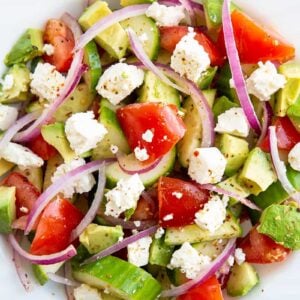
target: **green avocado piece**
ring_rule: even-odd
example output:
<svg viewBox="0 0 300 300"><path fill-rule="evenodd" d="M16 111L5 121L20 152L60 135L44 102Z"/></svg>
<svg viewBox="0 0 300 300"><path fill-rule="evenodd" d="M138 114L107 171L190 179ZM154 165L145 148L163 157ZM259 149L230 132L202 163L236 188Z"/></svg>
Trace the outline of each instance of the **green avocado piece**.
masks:
<svg viewBox="0 0 300 300"><path fill-rule="evenodd" d="M16 218L16 208L15 204L16 198L15 196L16 192L16 188L15 187L11 187L1 186L0 189L0 233L10 233L12 229L11 226L13 222Z"/></svg>
<svg viewBox="0 0 300 300"><path fill-rule="evenodd" d="M158 239L154 238L149 251L149 263L153 265L157 265L165 267L169 264L172 254L174 250L174 246L167 245L164 241L164 237Z"/></svg>
<svg viewBox="0 0 300 300"><path fill-rule="evenodd" d="M114 227L97 225L92 223L83 231L79 238L80 242L83 244L90 254L95 254L117 243L124 235L123 230L121 226L116 226Z"/></svg>
<svg viewBox="0 0 300 300"><path fill-rule="evenodd" d="M197 83L198 87L202 90L207 89L209 88L216 74L218 67L210 67L204 72L203 72Z"/></svg>
<svg viewBox="0 0 300 300"><path fill-rule="evenodd" d="M37 56L41 56L43 53L43 34L42 30L29 28L25 32L17 41L14 45L10 51L6 56L4 62L7 66L11 66L15 64L25 63Z"/></svg>
<svg viewBox="0 0 300 300"><path fill-rule="evenodd" d="M113 57L117 59L121 59L126 53L129 43L127 35L125 31L119 23L116 23L105 30L101 32L95 37L95 41L105 50ZM95 1L92 5L86 8L83 13L80 17L78 21L81 26L85 31L92 27L95 23L112 13L105 1Z"/></svg>
<svg viewBox="0 0 300 300"><path fill-rule="evenodd" d="M230 176L236 173L236 172L244 163L247 158L249 151L248 142L244 139L229 135L230 134L222 134L217 137L216 141L216 145L225 157L227 161L225 172L225 176Z"/></svg>
<svg viewBox="0 0 300 300"><path fill-rule="evenodd" d="M273 204L264 210L260 219L260 224L257 228L258 232L267 235L275 241L280 244L287 248L294 250L300 250L300 212L298 208L293 206Z"/></svg>
<svg viewBox="0 0 300 300"><path fill-rule="evenodd" d="M3 159L0 159L0 176L4 175L6 173L12 169L15 165L14 164Z"/></svg>
<svg viewBox="0 0 300 300"><path fill-rule="evenodd" d="M41 192L42 191L43 181L43 169L40 167L22 169L17 166L12 170L19 173L26 177L29 181L31 183Z"/></svg>
<svg viewBox="0 0 300 300"><path fill-rule="evenodd" d="M52 183L51 178L56 170L58 166L64 163L64 161L60 154L56 154L56 155L50 158L47 162L47 163L44 176L43 185L43 191L45 191Z"/></svg>
<svg viewBox="0 0 300 300"><path fill-rule="evenodd" d="M295 104L291 105L287 110L287 115L297 131L300 132L300 106L299 99L300 101L299 97Z"/></svg>
<svg viewBox="0 0 300 300"><path fill-rule="evenodd" d="M59 262L61 263L58 263L50 265L39 265L33 264L32 267L33 272L35 277L40 284L40 285L44 285L48 282L49 278L48 274L46 273L56 273L64 263L63 262Z"/></svg>
<svg viewBox="0 0 300 300"><path fill-rule="evenodd" d="M230 100L225 96L221 96L221 97L216 99L215 103L212 110L213 110L213 113L216 120L218 116L228 110L235 107L238 107L238 104Z"/></svg>

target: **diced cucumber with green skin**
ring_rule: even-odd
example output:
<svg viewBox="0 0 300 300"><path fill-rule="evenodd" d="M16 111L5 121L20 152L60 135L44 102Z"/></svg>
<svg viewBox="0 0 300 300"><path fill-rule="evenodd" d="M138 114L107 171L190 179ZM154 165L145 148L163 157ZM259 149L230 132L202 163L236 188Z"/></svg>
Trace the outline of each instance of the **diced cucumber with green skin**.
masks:
<svg viewBox="0 0 300 300"><path fill-rule="evenodd" d="M210 67L204 72L203 73L198 81L197 85L201 90L209 88L216 74L218 68L216 67Z"/></svg>
<svg viewBox="0 0 300 300"><path fill-rule="evenodd" d="M108 256L102 259L73 269L73 277L79 281L100 289L107 289L112 295L128 300L153 300L157 298L161 292L161 287L160 283L144 270L116 257Z"/></svg>
<svg viewBox="0 0 300 300"><path fill-rule="evenodd" d="M170 150L153 169L145 173L140 174L139 176L145 187L148 187L156 183L159 178L168 174L172 171L175 162L176 156L176 152L175 148ZM113 163L106 167L107 188L112 188L116 186L117 182L121 179L126 179L132 176L122 171L117 161ZM135 154L129 154L131 160L133 155Z"/></svg>
<svg viewBox="0 0 300 300"><path fill-rule="evenodd" d="M185 276L185 274L181 272L179 268L176 268L171 270L169 269L166 270L167 272L168 277L171 283L175 286L179 286L185 283L190 280Z"/></svg>
<svg viewBox="0 0 300 300"><path fill-rule="evenodd" d="M156 0L120 0L120 4L122 7L126 7L127 6L139 4L150 3L154 2Z"/></svg>
<svg viewBox="0 0 300 300"><path fill-rule="evenodd" d="M197 251L199 254L200 256L201 254L204 255L208 256L213 259L214 259L220 255L227 243L227 240L221 240L223 241L217 240L213 240L215 241L197 243L192 245Z"/></svg>
<svg viewBox="0 0 300 300"><path fill-rule="evenodd" d="M16 199L15 195L16 193L16 189L15 187L11 187L1 186L0 189L0 233L10 233L12 230L11 226L13 222L16 218L16 207L15 203Z"/></svg>
<svg viewBox="0 0 300 300"><path fill-rule="evenodd" d="M104 291L102 294L101 292L101 296L102 300L117 300L121 299L121 298L108 294L107 295Z"/></svg>
<svg viewBox="0 0 300 300"><path fill-rule="evenodd" d="M95 89L100 77L102 73L102 70L100 58L97 47L96 43L94 41L90 41L84 48L84 57L83 61L88 67L88 69L83 76L84 79L89 88L92 93L96 93Z"/></svg>
<svg viewBox="0 0 300 300"><path fill-rule="evenodd" d="M216 120L219 115L232 108L237 107L238 107L238 104L229 100L226 96L222 96L222 97L216 99L215 103L212 110L213 110L213 113Z"/></svg>
<svg viewBox="0 0 300 300"><path fill-rule="evenodd" d="M138 101L142 103L149 102L160 102L168 104L173 104L180 108L180 96L177 90L161 81L157 76L150 71L145 71L144 82L138 92L139 96Z"/></svg>
<svg viewBox="0 0 300 300"><path fill-rule="evenodd" d="M12 170L19 173L26 177L29 181L31 183L41 192L42 191L43 181L43 171L41 167L31 168L21 169L17 166Z"/></svg>
<svg viewBox="0 0 300 300"><path fill-rule="evenodd" d="M149 263L155 265L166 267L169 263L172 256L172 254L174 250L174 246L166 245L164 241L163 237L159 239L154 238L150 247L149 256Z"/></svg>
<svg viewBox="0 0 300 300"><path fill-rule="evenodd" d="M158 54L160 45L160 35L159 30L155 22L150 18L145 15L141 15L139 16L133 17L121 22L121 26L125 29L131 28L136 34L139 38L145 36L145 40L141 39L141 42L145 51L147 55L151 60L155 60Z"/></svg>
<svg viewBox="0 0 300 300"><path fill-rule="evenodd" d="M227 239L235 237L240 237L242 234L242 229L238 221L232 214L228 213L226 219L222 225L219 229L212 233L207 230L205 230L196 225L189 225L182 227L174 227L166 229L165 242L168 245L180 245L184 243L184 242L193 243L205 242L214 240L219 239Z"/></svg>
<svg viewBox="0 0 300 300"><path fill-rule="evenodd" d="M62 262L60 263L49 265L37 265L33 264L32 267L33 272L35 276L35 277L40 284L40 285L44 285L48 282L49 278L48 274L46 273L56 273L64 263Z"/></svg>
<svg viewBox="0 0 300 300"><path fill-rule="evenodd" d="M61 155L57 154L49 159L47 162L47 163L44 176L43 185L43 191L45 191L52 183L51 178L59 165L63 164L64 162L63 157L62 159Z"/></svg>
<svg viewBox="0 0 300 300"><path fill-rule="evenodd" d="M10 51L6 56L4 62L7 66L11 66L15 64L21 63L25 63L37 56L41 56L43 53L43 34L42 30L29 28L17 41L14 45Z"/></svg>
<svg viewBox="0 0 300 300"><path fill-rule="evenodd" d="M259 277L256 271L252 265L246 262L244 262L244 263L240 265L236 264L232 267L228 282L227 283L227 292L229 296L235 297L240 296L244 296L250 292L259 282Z"/></svg>
<svg viewBox="0 0 300 300"><path fill-rule="evenodd" d="M241 202L232 204L230 200L229 203L228 210L237 218L239 218L240 217L243 210L243 206Z"/></svg>
<svg viewBox="0 0 300 300"><path fill-rule="evenodd" d="M0 159L0 176L1 176L5 174L9 171L15 166L14 164L3 159Z"/></svg>

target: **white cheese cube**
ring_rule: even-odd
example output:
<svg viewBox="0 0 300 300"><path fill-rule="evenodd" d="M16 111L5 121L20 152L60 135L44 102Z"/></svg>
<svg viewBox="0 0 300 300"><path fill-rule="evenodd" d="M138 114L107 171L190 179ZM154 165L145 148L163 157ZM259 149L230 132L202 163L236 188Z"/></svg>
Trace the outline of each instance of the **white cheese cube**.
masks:
<svg viewBox="0 0 300 300"><path fill-rule="evenodd" d="M246 258L246 256L242 249L240 248L236 248L234 255L235 260L238 265L240 265L244 263Z"/></svg>
<svg viewBox="0 0 300 300"><path fill-rule="evenodd" d="M85 284L81 284L80 286L74 289L74 296L75 300L102 300L102 298L100 292L95 288L90 287L90 286Z"/></svg>
<svg viewBox="0 0 300 300"><path fill-rule="evenodd" d="M288 161L290 165L294 170L299 171L300 171L300 143L297 143L290 151L288 155Z"/></svg>
<svg viewBox="0 0 300 300"><path fill-rule="evenodd" d="M0 104L0 130L4 131L10 128L16 121L18 116L18 112L17 108L11 106L5 105Z"/></svg>
<svg viewBox="0 0 300 300"><path fill-rule="evenodd" d="M130 244L127 246L128 254L128 261L133 264L139 267L147 265L149 260L149 249L152 242L152 238L150 237L144 237L135 242Z"/></svg>
<svg viewBox="0 0 300 300"><path fill-rule="evenodd" d="M2 86L2 91L7 91L13 88L14 84L14 78L12 74L9 74L5 75L4 79L0 79L0 83Z"/></svg>

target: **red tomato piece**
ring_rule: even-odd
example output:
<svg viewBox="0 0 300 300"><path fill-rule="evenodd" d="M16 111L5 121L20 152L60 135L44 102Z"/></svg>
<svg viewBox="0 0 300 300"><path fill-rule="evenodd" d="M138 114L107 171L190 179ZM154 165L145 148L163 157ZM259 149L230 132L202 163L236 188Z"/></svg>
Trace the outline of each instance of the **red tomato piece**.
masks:
<svg viewBox="0 0 300 300"><path fill-rule="evenodd" d="M16 187L16 208L17 218L19 218L23 216L28 214L32 208L35 202L40 195L39 191L26 177L21 174L17 172L12 172L6 177L2 183L3 185L8 186L12 186ZM29 212L24 212L19 209L22 207L27 208Z"/></svg>
<svg viewBox="0 0 300 300"><path fill-rule="evenodd" d="M36 138L28 143L27 146L29 148L35 153L39 156L44 160L48 160L54 156L58 153L56 149L45 141L40 133Z"/></svg>
<svg viewBox="0 0 300 300"><path fill-rule="evenodd" d="M117 117L132 150L138 147L146 149L149 156L148 162L156 159L162 156L172 149L179 140L184 136L186 129L185 124L179 116L177 107L174 105L167 105L160 103L148 102L150 103L140 103L128 105L117 110ZM147 130L151 130L153 134L153 138L151 142L146 141L141 137Z"/></svg>
<svg viewBox="0 0 300 300"><path fill-rule="evenodd" d="M156 199L147 199L142 196L139 200L137 204L137 206L131 218L133 220L142 220L140 221L147 220L155 220L157 217L157 203Z"/></svg>
<svg viewBox="0 0 300 300"><path fill-rule="evenodd" d="M235 38L238 51L241 63L250 64L255 64L262 60L264 62L268 60L277 61L281 63L294 58L295 54L295 48L282 39L283 38L276 33L265 28L260 25L240 11L235 10L231 15ZM219 34L217 44L222 53L225 55L226 51L225 50L223 30L221 30Z"/></svg>
<svg viewBox="0 0 300 300"><path fill-rule="evenodd" d="M169 52L173 52L175 48L177 43L188 33L188 26L161 26L160 29L160 41L161 47ZM214 42L199 29L195 29L196 34L195 38L203 47L208 54L211 60L211 65L221 66L224 62L224 56L218 49Z"/></svg>
<svg viewBox="0 0 300 300"><path fill-rule="evenodd" d="M41 216L40 221L39 221L34 239L31 245L30 252L31 254L40 255L45 255L55 253L59 251L63 250L69 245L70 235L73 229L79 224L83 217L83 214L72 204L67 200L60 198L58 198L48 204Z"/></svg>
<svg viewBox="0 0 300 300"><path fill-rule="evenodd" d="M167 177L160 177L158 184L158 190L159 212L159 220L162 227L182 226L194 223L195 215L196 212L203 208L204 204L208 201L209 197L209 193L207 190L203 190L191 183L179 179ZM167 215L171 215L174 217L170 220L164 220Z"/></svg>
<svg viewBox="0 0 300 300"><path fill-rule="evenodd" d="M291 251L283 246L276 243L269 237L263 234L259 233L255 226L241 241L238 246L243 249L243 250L246 255L246 261L251 263L266 264L284 261L288 255Z"/></svg>
<svg viewBox="0 0 300 300"><path fill-rule="evenodd" d="M45 44L50 44L54 47L54 51L53 55L47 56L49 55L44 55L44 60L49 63L55 66L59 72L67 72L70 67L72 61L73 55L72 51L75 45L74 37L72 32L65 23L60 20L55 19L51 19L47 22L43 38Z"/></svg>
<svg viewBox="0 0 300 300"><path fill-rule="evenodd" d="M220 284L217 279L216 276L212 276L212 277L208 279L203 283L199 285L198 285L190 290L185 294L178 297L177 296L177 300L222 300L224 299L222 293L221 287Z"/></svg>

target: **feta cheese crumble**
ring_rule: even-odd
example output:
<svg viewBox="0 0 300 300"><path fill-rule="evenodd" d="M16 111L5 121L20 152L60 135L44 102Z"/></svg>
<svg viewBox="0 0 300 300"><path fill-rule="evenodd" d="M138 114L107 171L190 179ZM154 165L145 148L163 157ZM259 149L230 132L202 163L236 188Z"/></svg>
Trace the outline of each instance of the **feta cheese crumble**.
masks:
<svg viewBox="0 0 300 300"><path fill-rule="evenodd" d="M181 199L183 196L184 195L180 192L178 192L174 191L173 193L172 191L172 196L173 196L178 199Z"/></svg>
<svg viewBox="0 0 300 300"><path fill-rule="evenodd" d="M297 171L300 171L300 143L297 143L290 151L288 155L288 161L292 168Z"/></svg>
<svg viewBox="0 0 300 300"><path fill-rule="evenodd" d="M149 157L149 156L146 149L144 148L137 147L134 149L135 157L140 161L144 161L150 158Z"/></svg>
<svg viewBox="0 0 300 300"><path fill-rule="evenodd" d="M2 91L7 91L13 88L14 84L14 78L12 74L9 74L5 75L4 79L0 79L0 83L2 86Z"/></svg>
<svg viewBox="0 0 300 300"><path fill-rule="evenodd" d="M217 183L221 180L225 170L226 164L226 160L224 156L217 147L211 147L209 148L196 148L191 155L190 160L188 171L189 176L198 183L202 184L213 183Z"/></svg>
<svg viewBox="0 0 300 300"><path fill-rule="evenodd" d="M79 287L75 288L73 292L75 300L102 300L101 294L98 290L98 289L88 286L90 285L85 284L81 284Z"/></svg>
<svg viewBox="0 0 300 300"><path fill-rule="evenodd" d="M141 221L138 220L133 222L136 227L140 227L141 225Z"/></svg>
<svg viewBox="0 0 300 300"><path fill-rule="evenodd" d="M184 273L188 279L192 279L196 278L203 269L204 268L211 262L211 258L209 256L203 255L199 255L196 249L192 247L189 243L185 242L181 247L181 248L175 251L172 256L170 263L167 267L171 269L178 268L180 268L180 271Z"/></svg>
<svg viewBox="0 0 300 300"><path fill-rule="evenodd" d="M218 119L217 124L215 128L215 131L221 133L226 133L241 137L247 137L249 134L250 127L248 121L244 112L242 108L238 108L234 107L226 111L218 116Z"/></svg>
<svg viewBox="0 0 300 300"><path fill-rule="evenodd" d="M105 212L106 215L110 215L114 217L118 217L122 213L128 209L135 208L138 200L139 200L140 196L144 189L144 186L138 174L135 174L126 179L122 179L118 182L116 187L105 194L107 201Z"/></svg>
<svg viewBox="0 0 300 300"><path fill-rule="evenodd" d="M108 99L113 105L117 105L125 98L133 92L133 90L140 86L143 82L144 78L144 72L140 69L135 66L124 63L117 63L106 69L100 78L98 83L96 87L97 92L103 97Z"/></svg>
<svg viewBox="0 0 300 300"><path fill-rule="evenodd" d="M96 147L97 143L101 141L107 133L106 128L94 118L94 114L91 110L87 112L82 112L74 114L69 118L67 120L65 124L65 130L66 136L69 142L71 147L77 155L80 155L87 151L88 151Z"/></svg>
<svg viewBox="0 0 300 300"><path fill-rule="evenodd" d="M182 38L177 44L175 49L171 57L171 66L176 72L194 82L198 81L202 74L210 65L210 60L209 56L202 46L194 38L196 33L190 32Z"/></svg>
<svg viewBox="0 0 300 300"><path fill-rule="evenodd" d="M21 206L19 210L21 211L19 212L28 213L29 211L29 209L27 207L22 206L22 208Z"/></svg>
<svg viewBox="0 0 300 300"><path fill-rule="evenodd" d="M117 153L119 149L118 146L114 145L111 145L110 147L110 151L114 154L116 154Z"/></svg>
<svg viewBox="0 0 300 300"><path fill-rule="evenodd" d="M286 82L285 76L278 74L275 65L268 60L265 64L261 62L258 63L259 68L254 71L246 81L247 88L249 94L252 94L262 101L266 101L270 100L271 96L281 88L283 88Z"/></svg>
<svg viewBox="0 0 300 300"><path fill-rule="evenodd" d="M174 215L171 213L172 214L168 214L163 217L163 221L169 221L173 219Z"/></svg>
<svg viewBox="0 0 300 300"><path fill-rule="evenodd" d="M149 129L145 131L142 135L142 139L147 142L150 143L152 142L154 136L153 132Z"/></svg>
<svg viewBox="0 0 300 300"><path fill-rule="evenodd" d="M165 230L161 227L159 227L156 232L154 236L156 240L157 239L160 239L164 234Z"/></svg>
<svg viewBox="0 0 300 300"><path fill-rule="evenodd" d="M18 109L14 107L0 104L0 130L4 131L8 129L16 122L18 115Z"/></svg>
<svg viewBox="0 0 300 300"><path fill-rule="evenodd" d="M240 248L236 248L234 255L235 260L238 265L240 265L244 263L246 258L246 256L242 249Z"/></svg>
<svg viewBox="0 0 300 300"><path fill-rule="evenodd" d="M31 86L31 92L36 95L51 102L55 100L59 95L61 91L65 84L65 77L60 73L56 70L54 66L48 63L38 63L38 64L33 74L30 75L31 79L30 88Z"/></svg>
<svg viewBox="0 0 300 300"><path fill-rule="evenodd" d="M195 215L195 223L201 228L207 230L212 233L213 233L218 229L219 229L224 222L226 218L226 208L228 201L229 200L227 196L223 196L223 199L219 198L221 197L217 195L213 196L212 196L210 200L204 205L203 209L199 210Z"/></svg>
<svg viewBox="0 0 300 300"><path fill-rule="evenodd" d="M61 191L67 199L72 197L74 193L78 193L80 194L88 192L91 190L96 182L92 174L88 174L75 181L71 184L70 185L66 185L62 191ZM68 172L81 166L85 165L85 161L83 158L79 158L73 160L68 163L63 164L59 165L51 178L52 183L53 183Z"/></svg>
<svg viewBox="0 0 300 300"><path fill-rule="evenodd" d="M139 267L147 265L149 260L149 249L152 242L152 238L150 237L144 237L135 242L130 244L127 246L128 254L128 262L135 265Z"/></svg>
<svg viewBox="0 0 300 300"><path fill-rule="evenodd" d="M50 56L54 54L54 50L55 50L53 45L51 44L44 44L43 48L44 54L45 52L47 56Z"/></svg>
<svg viewBox="0 0 300 300"><path fill-rule="evenodd" d="M162 26L175 26L179 24L186 17L185 15L185 11L184 7L180 5L174 6L170 6L162 5L156 2L153 2L149 7L145 13L147 17L153 18L156 22L157 25Z"/></svg>

